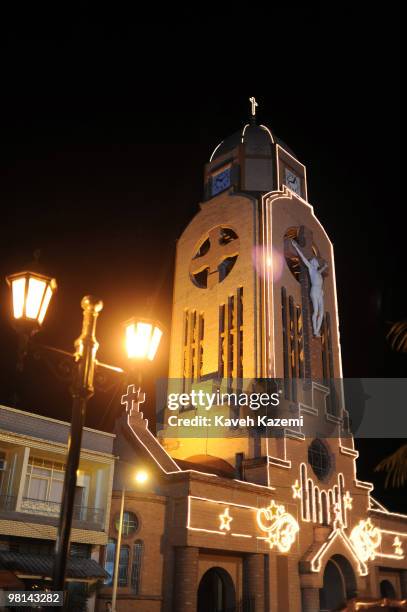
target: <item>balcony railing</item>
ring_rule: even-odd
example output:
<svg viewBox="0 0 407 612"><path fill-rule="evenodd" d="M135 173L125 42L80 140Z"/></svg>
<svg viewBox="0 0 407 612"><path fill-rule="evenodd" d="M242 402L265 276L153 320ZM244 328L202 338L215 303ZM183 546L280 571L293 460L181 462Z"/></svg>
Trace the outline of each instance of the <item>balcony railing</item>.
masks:
<svg viewBox="0 0 407 612"><path fill-rule="evenodd" d="M19 510L21 512L42 516L53 517L60 517L61 502L48 501L23 497L21 503ZM89 523L103 528L104 524L104 510L100 508L96 508L81 506L74 506L73 515L73 520ZM5 511L16 511L16 497L12 496L0 496L0 510Z"/></svg>

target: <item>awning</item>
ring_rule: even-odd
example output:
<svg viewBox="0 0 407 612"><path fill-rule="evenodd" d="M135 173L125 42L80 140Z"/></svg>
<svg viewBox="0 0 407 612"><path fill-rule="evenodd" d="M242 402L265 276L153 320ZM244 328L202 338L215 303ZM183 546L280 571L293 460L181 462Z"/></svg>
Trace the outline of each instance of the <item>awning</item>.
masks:
<svg viewBox="0 0 407 612"><path fill-rule="evenodd" d="M32 577L46 579L51 579L52 577L55 559L54 556L33 555L15 552L4 551L0 551L0 569L8 570L12 572L19 578L25 578ZM95 560L86 558L76 557L69 557L67 563L66 576L67 580L90 581L103 580L109 577L107 573Z"/></svg>

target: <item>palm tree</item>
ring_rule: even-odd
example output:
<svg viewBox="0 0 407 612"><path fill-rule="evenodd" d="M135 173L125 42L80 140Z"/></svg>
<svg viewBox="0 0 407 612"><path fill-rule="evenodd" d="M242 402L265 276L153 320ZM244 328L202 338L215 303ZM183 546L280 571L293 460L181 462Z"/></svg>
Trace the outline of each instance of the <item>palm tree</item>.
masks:
<svg viewBox="0 0 407 612"><path fill-rule="evenodd" d="M401 487L407 482L407 444L403 444L398 450L383 460L376 466L375 471L383 471L387 472L385 482L385 486ZM407 353L407 320L403 320L393 324L390 329L386 337L390 344L393 350L400 352Z"/></svg>

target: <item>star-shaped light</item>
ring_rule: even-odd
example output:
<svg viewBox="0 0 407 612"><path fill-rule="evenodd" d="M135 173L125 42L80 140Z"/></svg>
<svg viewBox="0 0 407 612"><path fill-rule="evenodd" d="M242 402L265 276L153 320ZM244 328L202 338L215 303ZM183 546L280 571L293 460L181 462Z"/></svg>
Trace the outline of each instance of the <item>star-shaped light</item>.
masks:
<svg viewBox="0 0 407 612"><path fill-rule="evenodd" d="M224 512L223 514L219 515L221 522L219 529L222 531L223 530L230 531L230 524L233 519L229 514L229 507L227 507Z"/></svg>
<svg viewBox="0 0 407 612"><path fill-rule="evenodd" d="M402 543L399 537L397 535L394 539L393 546L395 550L395 554L401 556L403 556L403 552Z"/></svg>
<svg viewBox="0 0 407 612"><path fill-rule="evenodd" d="M298 498L301 499L301 487L299 483L298 478L292 486L293 487L291 487L293 491L293 497L294 499Z"/></svg>
<svg viewBox="0 0 407 612"><path fill-rule="evenodd" d="M351 492L347 491L343 498L345 509L352 509L353 498L350 495L350 493Z"/></svg>
<svg viewBox="0 0 407 612"><path fill-rule="evenodd" d="M275 499L274 501L273 499L267 508L267 512L269 513L270 519L272 519L280 516L280 515L284 513L284 506L280 506L275 503Z"/></svg>

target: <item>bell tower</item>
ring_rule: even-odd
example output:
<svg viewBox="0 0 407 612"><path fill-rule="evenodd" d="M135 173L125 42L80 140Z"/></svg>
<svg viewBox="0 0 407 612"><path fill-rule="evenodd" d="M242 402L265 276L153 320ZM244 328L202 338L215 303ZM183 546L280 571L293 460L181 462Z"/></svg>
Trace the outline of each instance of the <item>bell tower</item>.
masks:
<svg viewBox="0 0 407 612"><path fill-rule="evenodd" d="M165 447L174 459L198 464L203 456L218 458L247 479L263 484L271 484L273 465L290 467L297 453L300 464L307 452L298 452L298 445L318 432L336 438L336 447L348 429L339 380L342 375L338 325L334 258L332 244L308 201L306 168L289 147L276 137L270 128L256 121L257 102L252 98L250 119L240 130L216 145L204 172L204 197L198 212L178 240L175 270L169 375L169 391L188 392L195 388L204 390L251 391L257 382L277 379L281 410L303 418L303 427L283 430L280 435L270 435L268 431L254 433L240 426L220 431L218 437L201 427L196 438L177 427L165 427L160 436ZM238 406L213 405L211 414L241 415L248 412ZM182 416L208 415L195 406L190 405L182 407ZM351 462L356 456L351 438L348 442Z"/></svg>

